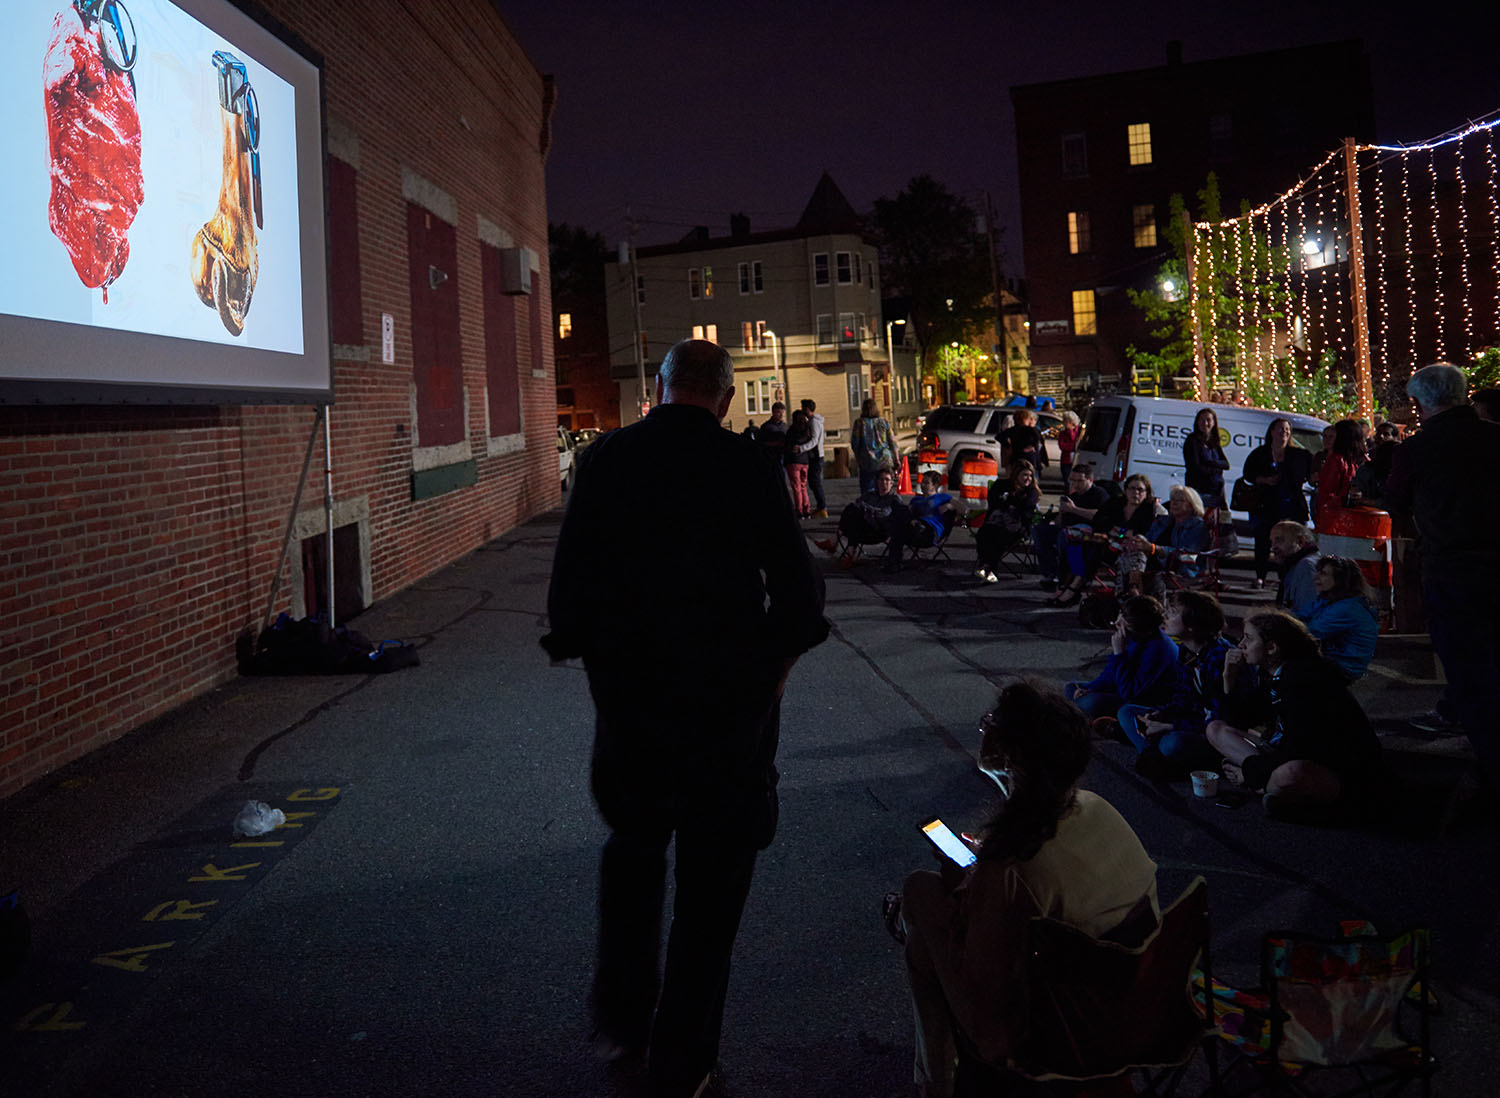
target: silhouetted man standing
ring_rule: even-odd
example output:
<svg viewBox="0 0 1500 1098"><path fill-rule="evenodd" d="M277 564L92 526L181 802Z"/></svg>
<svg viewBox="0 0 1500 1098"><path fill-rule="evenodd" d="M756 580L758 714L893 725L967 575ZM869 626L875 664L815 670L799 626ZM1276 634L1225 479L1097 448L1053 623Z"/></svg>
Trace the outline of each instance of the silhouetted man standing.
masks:
<svg viewBox="0 0 1500 1098"><path fill-rule="evenodd" d="M597 712L592 768L592 792L611 833L601 856L599 956L592 995L599 1051L610 1059L648 1052L652 1092L668 1098L698 1094L715 1065L733 945L757 853L772 841L777 815L775 758L781 691L794 660L827 636L821 576L814 570L779 467L762 447L719 426L733 398L733 365L727 352L711 342L689 339L670 349L657 380L657 405L644 420L601 437L582 454L556 551L548 601L552 632L541 641L554 660L582 656ZM658 963L667 845L675 837L676 892L664 975ZM670 492L657 487L665 475L673 481Z"/></svg>
<svg viewBox="0 0 1500 1098"><path fill-rule="evenodd" d="M1500 481L1492 472L1500 451L1500 424L1483 421L1466 401L1467 378L1460 368L1441 362L1415 371L1406 388L1421 413L1422 429L1394 451L1383 502L1392 510L1411 513L1420 536L1423 594L1431 638L1448 682L1447 696L1491 784L1500 791L1500 584Z"/></svg>

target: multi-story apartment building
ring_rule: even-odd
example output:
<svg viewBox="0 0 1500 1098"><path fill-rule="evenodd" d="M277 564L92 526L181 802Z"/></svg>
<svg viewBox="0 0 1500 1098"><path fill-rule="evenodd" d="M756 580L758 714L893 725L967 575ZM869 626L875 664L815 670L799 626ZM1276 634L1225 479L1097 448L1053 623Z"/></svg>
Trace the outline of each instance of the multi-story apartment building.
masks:
<svg viewBox="0 0 1500 1098"><path fill-rule="evenodd" d="M830 449L845 439L864 399L873 396L887 408L917 399L917 379L909 359L905 372L892 373L883 329L877 248L848 201L825 172L795 227L751 233L748 217L734 215L728 236L715 238L700 227L676 244L637 248L633 265L614 260L605 265L612 372L619 384L622 423L639 419L643 400L653 399L655 371L669 347L686 337L705 338L728 347L736 363L737 395L725 425L734 430L765 420L778 399L793 408L803 399L812 398L825 418ZM637 343L644 358L645 391L641 390Z"/></svg>
<svg viewBox="0 0 1500 1098"><path fill-rule="evenodd" d="M1149 345L1151 337L1125 290L1155 286L1162 263L1172 255L1166 223L1171 195L1182 194L1196 216L1199 193L1211 171L1217 175L1225 213L1236 213L1243 199L1256 206L1285 191L1346 137L1373 139L1373 111L1368 59L1359 41L1346 41L1199 62L1183 63L1179 43L1168 44L1168 64L1157 68L1014 87L1010 90L1016 118L1023 247L1029 287L1031 362L1038 376L1064 375L1070 388L1130 381L1127 345Z"/></svg>

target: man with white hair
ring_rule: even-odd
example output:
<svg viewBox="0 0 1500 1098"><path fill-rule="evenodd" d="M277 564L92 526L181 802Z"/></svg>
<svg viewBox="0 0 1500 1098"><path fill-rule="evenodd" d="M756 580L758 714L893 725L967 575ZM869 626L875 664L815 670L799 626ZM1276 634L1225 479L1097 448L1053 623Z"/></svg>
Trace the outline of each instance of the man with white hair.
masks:
<svg viewBox="0 0 1500 1098"><path fill-rule="evenodd" d="M1406 386L1421 415L1422 429L1396 449L1386 484L1385 504L1389 509L1411 514L1420 536L1423 593L1430 635L1448 681L1448 699L1494 789L1500 790L1500 580L1500 481L1491 472L1500 453L1500 424L1484 421L1467 402L1467 377L1461 369L1443 362L1416 370Z"/></svg>
<svg viewBox="0 0 1500 1098"><path fill-rule="evenodd" d="M648 1077L653 1098L687 1098L702 1091L715 1067L732 950L758 851L770 844L777 820L775 760L782 689L794 660L827 637L822 578L812 564L780 467L758 444L720 427L734 394L732 361L723 347L689 339L670 348L657 379L657 404L645 419L600 437L580 457L576 480L558 537L548 602L551 631L541 642L555 662L581 656L596 709L591 781L595 801L611 832L600 857L599 946L592 1001L598 1053L607 1060L632 1063L649 1050ZM658 966L667 848L676 836L674 906L664 974Z"/></svg>

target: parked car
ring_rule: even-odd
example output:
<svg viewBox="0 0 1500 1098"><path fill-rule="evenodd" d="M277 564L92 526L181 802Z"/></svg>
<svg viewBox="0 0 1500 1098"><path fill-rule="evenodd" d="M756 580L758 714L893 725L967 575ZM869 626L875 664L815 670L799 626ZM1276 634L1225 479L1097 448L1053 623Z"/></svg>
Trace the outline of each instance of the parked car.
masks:
<svg viewBox="0 0 1500 1098"><path fill-rule="evenodd" d="M1111 396L1098 399L1089 409L1074 462L1093 464L1096 479L1121 481L1136 472L1147 474L1158 496L1164 498L1171 484L1182 484L1186 473L1182 449L1184 439L1192 432L1197 413L1206 406L1216 413L1221 443L1230 466L1225 475L1226 495L1235 479L1240 476L1249 453L1263 442L1268 424L1280 416L1290 421L1294 442L1315 454L1323 448L1322 431L1329 425L1318 417L1269 409L1164 398L1128 396ZM1233 512L1234 519L1247 520L1244 512Z"/></svg>
<svg viewBox="0 0 1500 1098"><path fill-rule="evenodd" d="M979 455L991 457L1000 465L1002 456L999 436L1015 422L1015 414L1021 408L992 404L939 405L929 411L918 437L918 450L932 448L946 451L948 455L948 484L958 484L958 471L964 461ZM1062 418L1051 412L1035 410L1037 429L1042 432L1049 462L1055 466L1061 459L1055 435Z"/></svg>
<svg viewBox="0 0 1500 1098"><path fill-rule="evenodd" d="M557 443L559 463L560 486L565 492L570 485L573 472L575 453L576 449L572 435L565 426L557 425Z"/></svg>

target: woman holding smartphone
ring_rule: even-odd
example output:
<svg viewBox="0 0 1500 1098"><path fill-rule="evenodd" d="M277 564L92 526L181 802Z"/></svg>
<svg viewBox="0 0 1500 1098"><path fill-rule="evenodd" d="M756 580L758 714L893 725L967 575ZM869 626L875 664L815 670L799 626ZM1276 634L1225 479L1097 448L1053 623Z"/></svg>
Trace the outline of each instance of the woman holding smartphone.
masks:
<svg viewBox="0 0 1500 1098"><path fill-rule="evenodd" d="M981 719L980 770L994 782L999 798L995 812L971 844L978 859L965 869L939 854L940 871L917 871L906 880L896 918L903 932L916 1029L914 1077L923 1098L946 1098L953 1093L956 1059L955 1024L988 1063L1003 1063L1022 1031L1028 994L1025 976L1027 922L1036 915L1061 920L1091 935L1134 945L1153 931L1159 919L1154 864L1128 823L1105 799L1076 787L1092 754L1091 730L1079 710L1050 689L1023 682L1003 689L994 708Z"/></svg>

